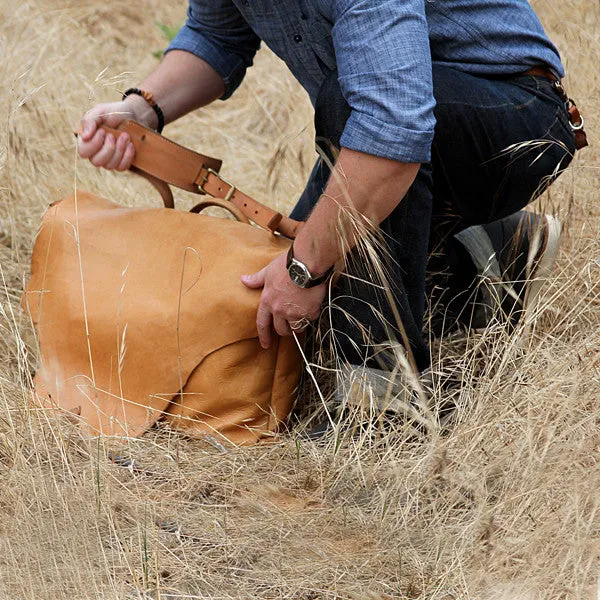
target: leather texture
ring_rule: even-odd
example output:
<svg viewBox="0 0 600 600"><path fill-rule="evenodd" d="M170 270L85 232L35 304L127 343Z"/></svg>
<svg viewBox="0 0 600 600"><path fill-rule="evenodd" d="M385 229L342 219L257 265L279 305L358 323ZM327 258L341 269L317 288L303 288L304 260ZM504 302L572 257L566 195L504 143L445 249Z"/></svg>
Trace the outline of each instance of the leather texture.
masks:
<svg viewBox="0 0 600 600"><path fill-rule="evenodd" d="M103 125L101 128L117 137L123 132L127 132L135 148L135 156L131 170L147 178L161 195L166 208L174 208L173 197L169 185L173 185L193 193L206 194L232 203L253 222L264 228L281 234L291 239L295 238L303 223L291 219L251 198L219 175L222 161L200 154L180 145L134 121L128 120L121 123L116 129ZM74 134L80 133L80 127Z"/></svg>
<svg viewBox="0 0 600 600"><path fill-rule="evenodd" d="M38 329L41 361L35 380L37 401L44 405L77 414L95 435L139 436L161 418L175 427L235 444L247 444L273 436L289 414L302 363L294 338L281 338L267 351L258 344L255 320L261 291L247 289L239 279L242 274L256 272L289 248L290 240L259 228L228 219L161 208L127 208L83 191L52 205L45 214L33 251L32 274L21 302Z"/></svg>

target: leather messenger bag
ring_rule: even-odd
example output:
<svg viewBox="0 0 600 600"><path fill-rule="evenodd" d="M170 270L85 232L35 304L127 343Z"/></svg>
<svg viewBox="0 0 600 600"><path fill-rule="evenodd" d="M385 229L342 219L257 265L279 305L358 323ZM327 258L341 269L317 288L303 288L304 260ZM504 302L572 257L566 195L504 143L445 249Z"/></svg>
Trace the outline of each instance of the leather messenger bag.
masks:
<svg viewBox="0 0 600 600"><path fill-rule="evenodd" d="M82 191L51 205L45 214L33 251L31 277L21 301L37 329L41 362L34 379L36 401L43 406L75 414L95 434L114 436L138 436L160 419L178 428L235 444L246 444L274 436L289 414L302 365L301 356L293 337L280 338L267 350L260 348L255 321L261 291L246 289L239 276L257 271L287 250L300 225L248 197L218 175L221 162L186 149L136 123L128 121L112 132L128 131L137 151L132 169L148 178L162 194L165 208L129 208ZM187 212L174 210L169 183L192 192L213 196ZM216 205L228 209L237 220L199 214L205 207Z"/></svg>

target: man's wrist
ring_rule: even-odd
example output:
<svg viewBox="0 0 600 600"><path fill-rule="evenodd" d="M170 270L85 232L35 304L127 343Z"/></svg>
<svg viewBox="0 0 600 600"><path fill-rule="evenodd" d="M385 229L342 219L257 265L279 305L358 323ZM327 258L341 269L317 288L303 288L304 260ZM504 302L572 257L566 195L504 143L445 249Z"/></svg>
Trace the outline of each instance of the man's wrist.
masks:
<svg viewBox="0 0 600 600"><path fill-rule="evenodd" d="M154 110L142 96L131 94L124 99L123 101L133 113L137 122L151 129L156 130L158 126L158 117Z"/></svg>
<svg viewBox="0 0 600 600"><path fill-rule="evenodd" d="M293 245L294 249L294 257L303 263L313 275L317 276L323 274L329 270L331 266L337 262L338 256L325 256L323 245L315 236L306 237L304 229L308 226L305 225L300 236L295 240Z"/></svg>
<svg viewBox="0 0 600 600"><path fill-rule="evenodd" d="M326 283L333 274L333 265L325 269L321 272L316 272L311 269L295 255L294 244L292 244L288 252L286 262L286 267L291 280L296 285L302 288L309 288Z"/></svg>

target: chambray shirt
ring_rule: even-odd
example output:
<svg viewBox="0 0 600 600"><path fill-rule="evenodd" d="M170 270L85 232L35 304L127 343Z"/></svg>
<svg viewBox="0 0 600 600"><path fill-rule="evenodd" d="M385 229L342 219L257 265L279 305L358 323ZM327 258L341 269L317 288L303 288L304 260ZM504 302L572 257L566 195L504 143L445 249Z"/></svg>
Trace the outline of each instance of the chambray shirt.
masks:
<svg viewBox="0 0 600 600"><path fill-rule="evenodd" d="M429 161L435 121L433 111L435 104L432 82L432 61L476 75L508 75L522 72L535 65L547 65L558 77L564 75L558 51L547 37L539 20L526 0L189 0L188 20L166 51L177 49L191 52L207 61L224 80L226 88L224 99L229 97L240 84L262 40L281 58L308 93L314 105L321 83L336 68L342 93L352 110L341 139L341 145L354 150L406 162L421 163Z"/></svg>

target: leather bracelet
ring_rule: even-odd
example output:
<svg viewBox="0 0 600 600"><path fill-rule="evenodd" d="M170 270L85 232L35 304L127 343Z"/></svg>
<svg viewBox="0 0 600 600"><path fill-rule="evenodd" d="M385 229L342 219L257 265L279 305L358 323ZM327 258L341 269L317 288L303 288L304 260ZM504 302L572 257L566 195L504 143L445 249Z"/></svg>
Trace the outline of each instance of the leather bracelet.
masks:
<svg viewBox="0 0 600 600"><path fill-rule="evenodd" d="M156 129L157 133L161 134L164 127L164 115L162 110L156 102L153 97L152 93L138 88L130 88L125 91L121 99L124 100L130 95L138 95L142 97L147 102L157 115L158 120L158 124Z"/></svg>

